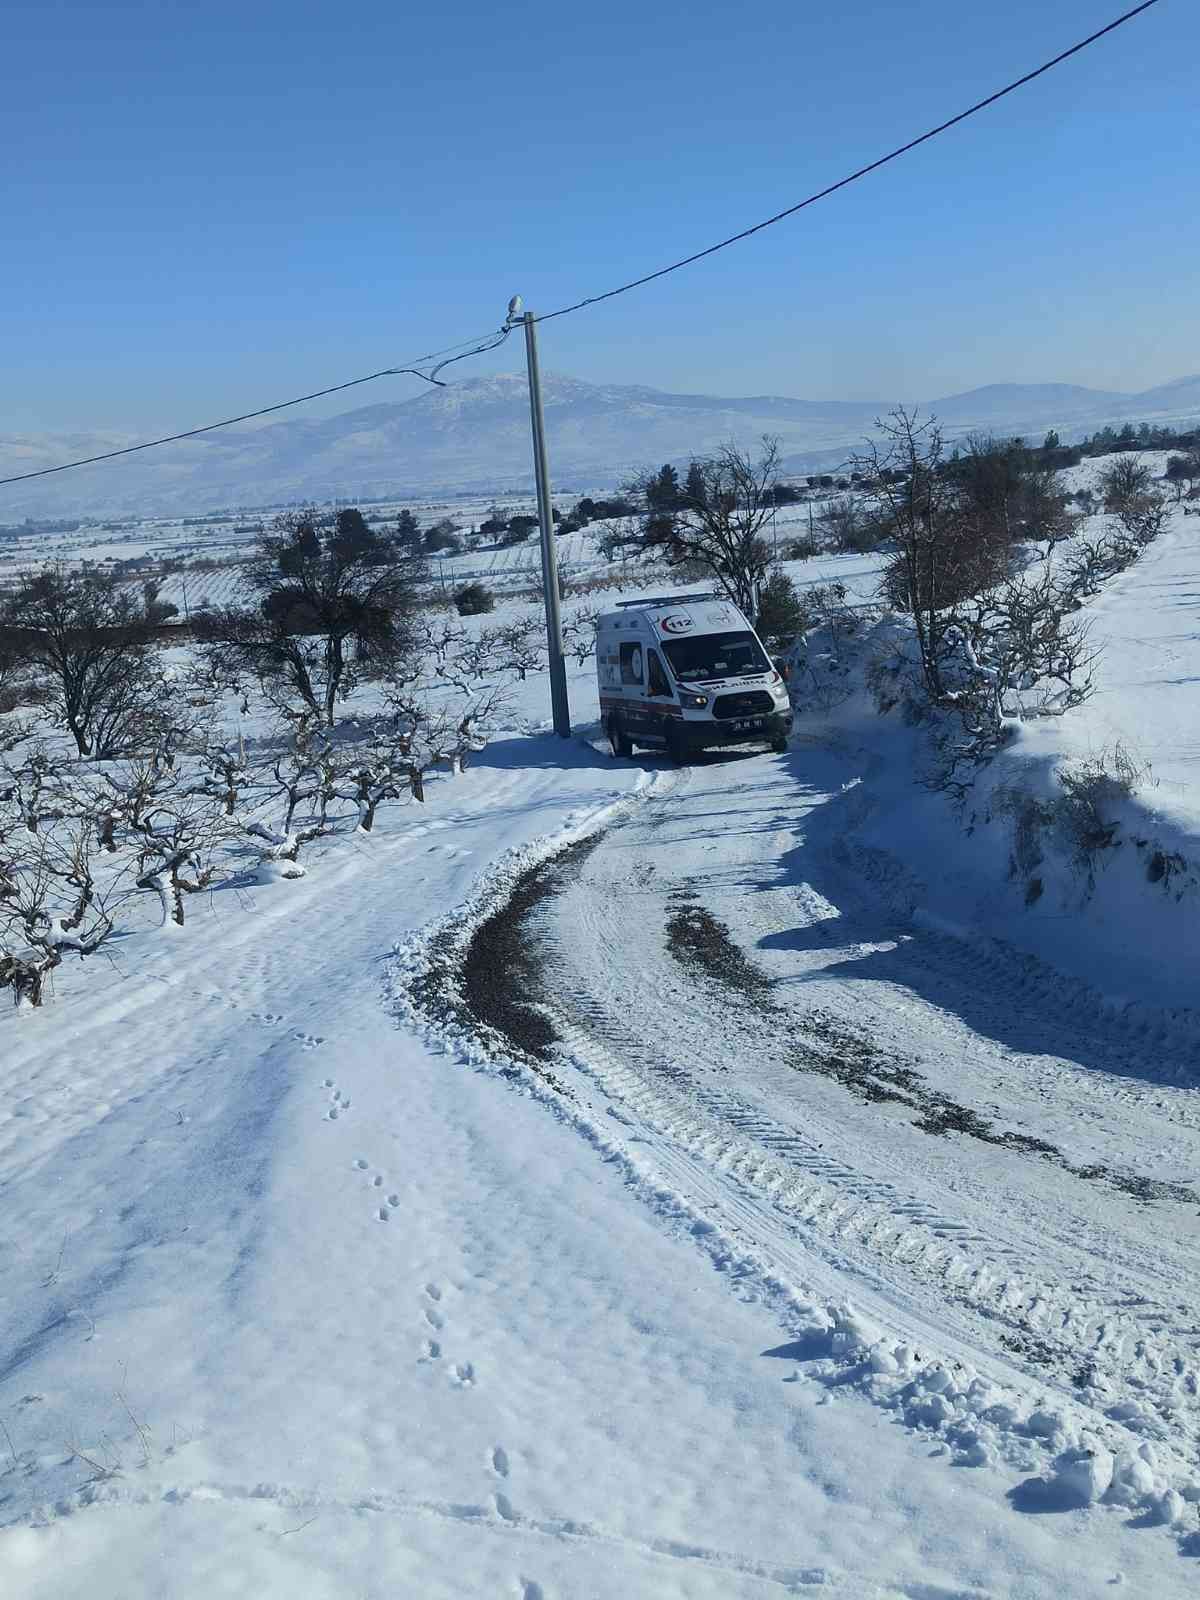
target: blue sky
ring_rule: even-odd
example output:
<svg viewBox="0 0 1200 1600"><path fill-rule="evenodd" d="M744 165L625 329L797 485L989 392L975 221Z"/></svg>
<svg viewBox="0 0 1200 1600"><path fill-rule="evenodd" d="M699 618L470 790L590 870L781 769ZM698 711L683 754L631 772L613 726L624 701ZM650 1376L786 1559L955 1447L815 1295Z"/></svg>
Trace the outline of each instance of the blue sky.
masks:
<svg viewBox="0 0 1200 1600"><path fill-rule="evenodd" d="M627 279L771 213L975 99L1118 14L1121 0L918 0L917 4L764 0L752 7L616 0L595 8L536 0L516 8L456 0L428 6L279 0L7 0L2 292L7 309L0 428L156 430L193 424L361 373L497 325L512 292L540 311ZM543 365L591 380L723 393L925 399L992 381L1062 381L1135 389L1200 369L1196 110L1200 12L1193 0L1167 1L991 111L806 213L679 275L543 329ZM361 388L322 411L409 396L420 384L404 378ZM513 347L458 373L514 369Z"/></svg>

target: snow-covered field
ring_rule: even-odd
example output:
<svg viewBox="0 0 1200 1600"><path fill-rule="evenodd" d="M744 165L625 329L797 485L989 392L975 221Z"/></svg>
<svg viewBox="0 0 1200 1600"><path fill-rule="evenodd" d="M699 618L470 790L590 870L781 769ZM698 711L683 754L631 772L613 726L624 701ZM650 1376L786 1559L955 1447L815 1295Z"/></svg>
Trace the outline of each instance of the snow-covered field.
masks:
<svg viewBox="0 0 1200 1600"><path fill-rule="evenodd" d="M120 570L120 563L139 563L126 574L131 585L153 577L159 584L159 598L187 616L192 610L237 603L241 597L241 566L257 544L257 529L271 525L272 511L233 512L224 520L147 519L117 526L84 522L70 532L24 533L0 541L0 590L23 572L49 561L72 565L85 560ZM432 555L429 576L435 586L451 592L470 581L481 581L499 596L540 586L540 545L535 535L508 546L484 539L458 553ZM608 560L599 548L605 525L598 521L579 531L561 535L555 540L560 571L571 582L624 575L636 584L636 563ZM454 524L463 543L493 510L493 501L464 499L449 501L411 501L364 507L366 517L381 527L393 525L401 506L411 510L424 530L443 520ZM818 517L827 502L815 498L812 503L780 508L765 534L776 548L808 531L810 517ZM536 514L536 502L509 496L500 500L497 509L505 515ZM878 572L879 558L870 555L848 563L852 574ZM555 507L566 515L579 497L573 493L554 496Z"/></svg>
<svg viewBox="0 0 1200 1600"><path fill-rule="evenodd" d="M45 1009L0 1015L0 1228L7 1288L0 1317L0 1593L26 1600L248 1597L764 1597L787 1593L909 1600L1192 1594L1200 1551L1200 1279L1195 1266L1200 1187L1195 900L1168 898L1117 859L1089 898L1061 879L1030 909L1005 877L999 828L962 829L940 797L914 796L907 731L805 718L787 757L730 753L677 772L655 758L615 763L598 745L591 664L571 673L575 739L548 734L543 679L520 686L509 724L461 776L431 782L427 805L382 809L375 832L311 846L303 880L217 886L175 931L136 926L102 959L62 966ZM1137 814L1183 847L1199 834L1197 521L1183 518L1090 608L1107 644L1099 695L1001 760L1050 764L1121 737L1154 765ZM457 954L536 867L577 840L531 899L519 949L491 946L552 1039L527 1055L456 1010ZM839 556L788 569L869 596L880 558Z"/></svg>

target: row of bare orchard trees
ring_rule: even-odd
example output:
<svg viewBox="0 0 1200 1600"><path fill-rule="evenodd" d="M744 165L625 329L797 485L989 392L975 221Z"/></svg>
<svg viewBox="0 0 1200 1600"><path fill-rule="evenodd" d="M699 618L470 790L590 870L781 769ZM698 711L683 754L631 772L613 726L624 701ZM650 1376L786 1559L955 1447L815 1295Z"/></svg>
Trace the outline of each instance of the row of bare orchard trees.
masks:
<svg viewBox="0 0 1200 1600"><path fill-rule="evenodd" d="M507 686L544 666L544 630L536 613L472 631L426 604L420 559L405 541L374 532L354 510L327 519L310 510L279 519L247 568L248 605L209 613L196 624L193 648L165 655L159 617L142 596L91 570L43 569L24 577L0 607L0 983L19 1004L42 1005L49 976L69 953L85 957L105 948L134 900L150 895L166 929L183 926L189 897L220 883L302 876L304 847L324 834L373 831L380 806L423 799L431 771L458 772L484 744L504 707ZM581 662L592 652L592 616L579 610L568 617L569 646ZM231 696L243 716L261 712L262 736L246 739L227 732L224 709ZM351 712L346 702L369 683L370 709Z"/></svg>
<svg viewBox="0 0 1200 1600"><path fill-rule="evenodd" d="M1056 715L1078 705L1090 695L1095 654L1076 612L1101 581L1129 565L1162 529L1170 504L1136 454L1120 455L1098 479L1104 521L1096 533L1082 531L1097 507L1090 491L1071 497L1060 485L1057 436L1032 449L1020 440L973 436L948 451L936 422L900 408L878 423L878 440L850 461L855 494L826 506L814 525L834 548L879 549L887 558L882 589L886 603L911 618L914 648L876 663L872 678L882 707L904 702L910 714L925 716L935 725L936 783L961 792L976 768L1006 740L1014 717ZM611 534L622 546L664 559L687 577L712 579L755 623L769 647L781 650L816 621L811 604L774 563L768 528L778 505L794 500L797 491L779 483L779 442L766 437L757 456L728 445L712 457L691 462L682 482L671 465L637 478L625 491L643 510ZM1191 489L1200 461L1172 457L1173 477Z"/></svg>
<svg viewBox="0 0 1200 1600"><path fill-rule="evenodd" d="M1145 465L1132 455L1119 456L1098 478L1105 521L1096 533L1083 533L1086 516L1075 514L1054 480L1022 471L1019 445L995 445L948 457L938 426L900 409L882 427L882 441L861 460L874 508L889 529L893 550L882 585L889 603L912 617L915 654L898 653L875 664L874 685L882 704L903 701L909 714L930 717L937 759L930 780L960 798L964 796L978 767L1012 736L1015 720L1058 715L1083 703L1092 693L1096 651L1076 613L1102 580L1130 565L1162 530L1170 508Z"/></svg>

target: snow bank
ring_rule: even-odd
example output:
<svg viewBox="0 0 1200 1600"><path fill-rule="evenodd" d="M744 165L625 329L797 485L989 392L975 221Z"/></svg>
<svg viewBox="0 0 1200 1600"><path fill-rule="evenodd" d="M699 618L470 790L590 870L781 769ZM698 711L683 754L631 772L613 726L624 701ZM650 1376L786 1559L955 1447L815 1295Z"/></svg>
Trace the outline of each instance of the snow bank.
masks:
<svg viewBox="0 0 1200 1600"><path fill-rule="evenodd" d="M901 912L958 937L1001 939L1087 987L1069 1000L1165 1036L1200 1039L1200 750L1200 551L1195 525L1178 513L1171 527L1133 567L1110 582L1084 614L1101 651L1096 694L1084 706L1061 717L1011 723L1009 742L978 774L961 804L929 787L928 728L907 723L899 702L882 718L877 697L866 687L870 661L884 657L908 631L903 619L887 615L832 637L827 629L811 637L793 679L800 731L817 731L866 750L870 763L839 848L844 864L886 888Z"/></svg>

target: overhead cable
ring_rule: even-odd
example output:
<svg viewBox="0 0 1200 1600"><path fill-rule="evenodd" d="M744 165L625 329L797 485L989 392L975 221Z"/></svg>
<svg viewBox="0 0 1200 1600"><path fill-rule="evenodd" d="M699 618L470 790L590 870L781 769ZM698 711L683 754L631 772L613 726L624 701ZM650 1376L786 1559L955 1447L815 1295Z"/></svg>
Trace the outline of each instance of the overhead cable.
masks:
<svg viewBox="0 0 1200 1600"><path fill-rule="evenodd" d="M1159 0L1145 1L1059 54L959 113L877 159L772 216L677 261L621 285L536 317L537 321L552 320L626 293L697 262L784 220L866 176L985 109L1070 58L1156 4Z"/></svg>
<svg viewBox="0 0 1200 1600"><path fill-rule="evenodd" d="M410 359L413 365L393 366L303 395L203 426L49 467L1 478L1 486L57 473L155 448L161 445L192 438L226 427L263 416L388 376L411 374L437 386L444 386L435 375L447 365L493 348L507 338L511 329L503 328L493 335L479 337ZM419 370L418 363L428 364L439 356L445 356L429 373ZM446 351L462 351L448 356Z"/></svg>
<svg viewBox="0 0 1200 1600"><path fill-rule="evenodd" d="M948 119L774 215L672 263L610 289L534 317L536 322L553 320L613 298L685 268L790 217L863 178L982 111L1046 73L1156 5L1160 0L1145 0L1050 59ZM446 366L491 349L503 342L512 328L508 322L494 334L461 343L367 375L201 427L30 472L0 478L0 486L45 476L187 439L288 408L388 376L410 373L440 387L438 375ZM418 369L441 356L445 356L428 373Z"/></svg>

